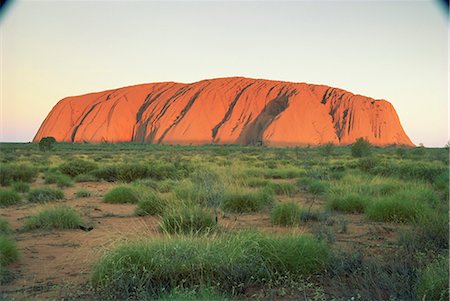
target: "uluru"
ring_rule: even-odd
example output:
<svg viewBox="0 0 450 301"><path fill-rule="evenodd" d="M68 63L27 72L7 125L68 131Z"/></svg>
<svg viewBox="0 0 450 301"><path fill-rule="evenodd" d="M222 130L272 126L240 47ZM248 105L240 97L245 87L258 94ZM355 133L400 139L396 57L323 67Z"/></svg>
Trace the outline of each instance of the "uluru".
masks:
<svg viewBox="0 0 450 301"><path fill-rule="evenodd" d="M319 85L237 77L205 80L189 84L172 82L150 83L64 98L55 105L42 124L34 138L33 142L39 142L43 137L51 136L60 142L85 142L98 143L139 142L159 144L236 144L277 146L318 145L328 143L339 145L351 144L361 137L377 146L396 145L414 146L404 131L394 107L387 101L354 94L341 89Z"/></svg>

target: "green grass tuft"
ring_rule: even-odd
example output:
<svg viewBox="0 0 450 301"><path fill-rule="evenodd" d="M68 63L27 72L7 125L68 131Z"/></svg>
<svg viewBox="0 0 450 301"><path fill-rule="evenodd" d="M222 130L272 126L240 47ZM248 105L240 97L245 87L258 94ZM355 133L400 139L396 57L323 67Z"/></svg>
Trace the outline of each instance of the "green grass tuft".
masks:
<svg viewBox="0 0 450 301"><path fill-rule="evenodd" d="M73 186L73 182L71 178L68 176L59 172L48 172L44 174L45 179L45 183L48 184L55 184L60 188L69 187Z"/></svg>
<svg viewBox="0 0 450 301"><path fill-rule="evenodd" d="M104 202L109 203L115 204L124 203L132 203L134 204L138 202L138 196L136 192L133 188L125 186L120 186L114 188L107 193L103 198Z"/></svg>
<svg viewBox="0 0 450 301"><path fill-rule="evenodd" d="M267 187L273 190L276 195L283 195L292 196L296 191L297 190L295 185L289 182L271 182L265 187Z"/></svg>
<svg viewBox="0 0 450 301"><path fill-rule="evenodd" d="M83 173L74 177L74 181L77 182L96 182L100 180L95 176L95 175L87 173Z"/></svg>
<svg viewBox="0 0 450 301"><path fill-rule="evenodd" d="M23 229L26 230L45 229L43 230L58 229L78 229L81 224L82 226L83 221L79 214L73 209L69 207L63 206L58 207L53 207L47 208L41 211L37 214L26 219L23 225Z"/></svg>
<svg viewBox="0 0 450 301"><path fill-rule="evenodd" d="M36 203L40 203L57 200L62 199L64 198L64 194L63 191L57 189L53 189L48 187L41 187L43 188L38 188L30 190L28 194L28 200L31 202Z"/></svg>
<svg viewBox="0 0 450 301"><path fill-rule="evenodd" d="M142 199L138 202L135 212L135 214L139 216L150 215L161 215L164 211L168 205L167 200L166 200L158 194L154 192L150 192Z"/></svg>
<svg viewBox="0 0 450 301"><path fill-rule="evenodd" d="M156 299L162 294L166 294L181 286L185 289L194 289L200 287L213 287L220 292L227 292L231 295L237 295L260 283L270 280L277 280L282 275L290 275L305 276L322 271L328 264L330 256L328 247L310 236L298 235L291 235L283 237L272 237L258 233L250 232L239 232L217 237L176 237L171 239L139 242L126 244L104 255L94 267L92 277L92 284L105 297L116 299L139 299L143 294L150 299Z"/></svg>
<svg viewBox="0 0 450 301"><path fill-rule="evenodd" d="M11 189L0 189L0 206L9 206L14 205L20 202L21 197L20 196L17 192Z"/></svg>
<svg viewBox="0 0 450 301"><path fill-rule="evenodd" d="M184 234L195 234L205 232L210 232L217 226L212 216L209 212L202 208L194 205L189 206L184 206L176 208L172 208L172 210L166 210L163 215L160 224L160 230L163 232L173 234L173 233Z"/></svg>
<svg viewBox="0 0 450 301"><path fill-rule="evenodd" d="M9 234L11 231L11 229L9 224L7 220L1 217L0 218L0 235Z"/></svg>
<svg viewBox="0 0 450 301"><path fill-rule="evenodd" d="M17 192L24 193L28 192L30 189L30 188L29 184L21 181L15 181L17 182L13 182L11 186L13 190Z"/></svg>
<svg viewBox="0 0 450 301"><path fill-rule="evenodd" d="M343 212L354 213L363 213L371 201L369 197L361 195L353 194L346 195L339 195L332 197L330 197L326 205L332 210Z"/></svg>
<svg viewBox="0 0 450 301"><path fill-rule="evenodd" d="M230 190L225 192L223 198L222 205L222 209L227 212L240 213L256 212L261 210L274 203L274 192L271 188L266 188L255 191Z"/></svg>
<svg viewBox="0 0 450 301"><path fill-rule="evenodd" d="M449 261L447 256L440 256L440 257L423 269L420 274L417 290L417 294L420 300L446 301L449 300Z"/></svg>
<svg viewBox="0 0 450 301"><path fill-rule="evenodd" d="M403 223L408 222L412 222L419 218L422 215L426 213L429 208L423 203L416 201L408 199L403 199L397 195L393 195L395 196L388 197L374 201L368 206L366 212L366 216L370 219L375 221L392 222Z"/></svg>
<svg viewBox="0 0 450 301"><path fill-rule="evenodd" d="M19 253L17 249L16 242L12 239L9 237L5 235L0 235L0 266L5 266L16 261L17 261L18 257L19 257Z"/></svg>
<svg viewBox="0 0 450 301"><path fill-rule="evenodd" d="M297 226L300 222L301 212L301 208L296 203L287 203L279 204L274 207L271 212L271 221L273 225L288 226Z"/></svg>
<svg viewBox="0 0 450 301"><path fill-rule="evenodd" d="M86 198L91 196L91 192L85 189L79 189L76 193L75 191L75 196L79 198Z"/></svg>

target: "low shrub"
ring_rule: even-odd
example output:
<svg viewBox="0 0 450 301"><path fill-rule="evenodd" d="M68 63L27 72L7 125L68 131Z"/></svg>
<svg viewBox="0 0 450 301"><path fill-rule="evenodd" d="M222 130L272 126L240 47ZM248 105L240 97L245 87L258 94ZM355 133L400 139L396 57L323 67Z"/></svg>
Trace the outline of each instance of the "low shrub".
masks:
<svg viewBox="0 0 450 301"><path fill-rule="evenodd" d="M34 181L36 179L38 172L37 168L30 165L24 164L0 164L0 186L6 186L10 184L15 181L20 181L29 183Z"/></svg>
<svg viewBox="0 0 450 301"><path fill-rule="evenodd" d="M194 168L189 162L181 161L176 161L173 163L158 161L152 161L148 167L148 177L158 180L171 179L180 179L187 176L193 172Z"/></svg>
<svg viewBox="0 0 450 301"><path fill-rule="evenodd" d="M174 234L172 233L187 234L195 234L205 232L209 232L215 228L216 224L211 214L202 208L197 206L191 206L184 206L170 210L166 210L163 215L161 220L160 227L161 231L167 233Z"/></svg>
<svg viewBox="0 0 450 301"><path fill-rule="evenodd" d="M358 164L358 166L362 171L369 172L371 171L379 165L381 161L378 157L372 156L371 157L367 157L359 159Z"/></svg>
<svg viewBox="0 0 450 301"><path fill-rule="evenodd" d="M28 192L30 189L30 188L29 184L21 181L15 181L17 182L13 182L11 186L12 189L17 192L24 193Z"/></svg>
<svg viewBox="0 0 450 301"><path fill-rule="evenodd" d="M112 189L107 193L105 195L103 199L104 202L109 203L115 204L120 203L132 203L134 204L138 202L138 196L135 189L125 186L119 186Z"/></svg>
<svg viewBox="0 0 450 301"><path fill-rule="evenodd" d="M271 221L273 225L288 226L297 226L300 222L301 212L301 208L295 203L285 203L279 204L274 207L271 212Z"/></svg>
<svg viewBox="0 0 450 301"><path fill-rule="evenodd" d="M283 237L271 237L258 233L244 232L215 237L179 237L166 240L146 241L126 244L104 255L96 264L93 269L92 284L103 296L118 299L142 299L144 294L148 299L154 299L163 294L169 293L179 286L185 289L213 286L220 292L228 292L232 295L237 295L244 292L256 284L260 284L270 279L275 280L281 275L290 275L305 276L322 271L327 266L330 256L328 248L325 244L320 242L309 236L297 235L291 235Z"/></svg>
<svg viewBox="0 0 450 301"><path fill-rule="evenodd" d="M21 198L19 194L15 190L9 189L0 189L0 206L8 206L13 205L19 203Z"/></svg>
<svg viewBox="0 0 450 301"><path fill-rule="evenodd" d="M91 192L85 189L81 189L76 192L75 191L75 196L79 198L86 198L91 196Z"/></svg>
<svg viewBox="0 0 450 301"><path fill-rule="evenodd" d="M127 183L140 179L144 179L150 175L148 167L146 165L135 163L129 163L127 164L122 164L117 166L117 180Z"/></svg>
<svg viewBox="0 0 450 301"><path fill-rule="evenodd" d="M62 199L64 198L64 194L63 191L57 189L53 189L49 187L41 187L43 188L38 188L30 190L28 194L28 200L31 202L35 203L39 203L57 200Z"/></svg>
<svg viewBox="0 0 450 301"><path fill-rule="evenodd" d="M449 261L447 256L441 256L433 262L424 268L420 273L417 289L417 294L420 300L428 300L445 301L449 300Z"/></svg>
<svg viewBox="0 0 450 301"><path fill-rule="evenodd" d="M354 144L352 144L351 148L351 152L353 157L364 157L370 155L371 151L371 146L369 142L363 138L358 138Z"/></svg>
<svg viewBox="0 0 450 301"><path fill-rule="evenodd" d="M15 241L9 237L5 235L0 235L0 266L5 266L18 260L19 254Z"/></svg>
<svg viewBox="0 0 450 301"><path fill-rule="evenodd" d="M228 212L239 213L254 212L259 211L270 205L274 202L274 194L273 190L269 189L260 189L256 191L246 191L236 190L226 191L224 194L222 204L222 209Z"/></svg>
<svg viewBox="0 0 450 301"><path fill-rule="evenodd" d="M161 215L164 211L168 204L167 205L167 200L166 200L158 194L154 192L151 192L146 195L143 199L139 200L137 207L135 211L135 214L139 216L150 215Z"/></svg>
<svg viewBox="0 0 450 301"><path fill-rule="evenodd" d="M58 207L53 207L47 208L41 211L37 214L28 218L24 221L23 228L25 230L29 230L42 229L46 230L55 229L78 229L81 224L82 226L83 221L79 214L73 209L69 207L63 206Z"/></svg>
<svg viewBox="0 0 450 301"><path fill-rule="evenodd" d="M95 177L99 179L102 179L109 182L114 182L118 180L117 169L118 168L114 165L104 165L106 166L101 166L97 169L93 170L91 174Z"/></svg>
<svg viewBox="0 0 450 301"><path fill-rule="evenodd" d="M64 163L59 166L59 170L64 174L68 175L72 177L75 177L81 174L85 174L90 172L97 168L97 164L95 163L90 161L79 159L75 159Z"/></svg>

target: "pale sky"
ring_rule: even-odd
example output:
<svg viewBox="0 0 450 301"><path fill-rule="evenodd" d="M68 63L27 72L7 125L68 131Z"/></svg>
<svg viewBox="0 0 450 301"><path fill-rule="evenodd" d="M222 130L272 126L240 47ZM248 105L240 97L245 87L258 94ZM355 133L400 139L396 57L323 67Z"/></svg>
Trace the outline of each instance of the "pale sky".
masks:
<svg viewBox="0 0 450 301"><path fill-rule="evenodd" d="M0 141L31 141L40 125L53 106L64 97L143 83L167 81L190 82L217 77L240 76L327 85L344 89L353 93L390 101L396 109L405 130L414 143L442 147L448 140L448 21L442 8L434 1L326 1L256 2L223 2L75 1L15 1L0 15L1 47L1 89Z"/></svg>

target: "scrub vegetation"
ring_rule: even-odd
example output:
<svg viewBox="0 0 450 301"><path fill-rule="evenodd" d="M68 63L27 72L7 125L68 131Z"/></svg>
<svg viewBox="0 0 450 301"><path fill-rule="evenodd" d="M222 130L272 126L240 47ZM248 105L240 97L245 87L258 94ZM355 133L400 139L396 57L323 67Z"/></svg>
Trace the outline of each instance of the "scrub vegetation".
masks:
<svg viewBox="0 0 450 301"><path fill-rule="evenodd" d="M31 299L109 300L448 300L448 243L449 156L447 148L437 149L394 147L379 148L359 139L353 146L338 147L328 144L317 147L276 148L241 146L169 146L126 143L122 144L75 144L55 143L43 153L36 144L2 144L0 148L0 281L8 285L1 298ZM43 257L58 275L51 279L42 271ZM30 278L52 284L38 290ZM31 270L38 274L27 275Z"/></svg>

